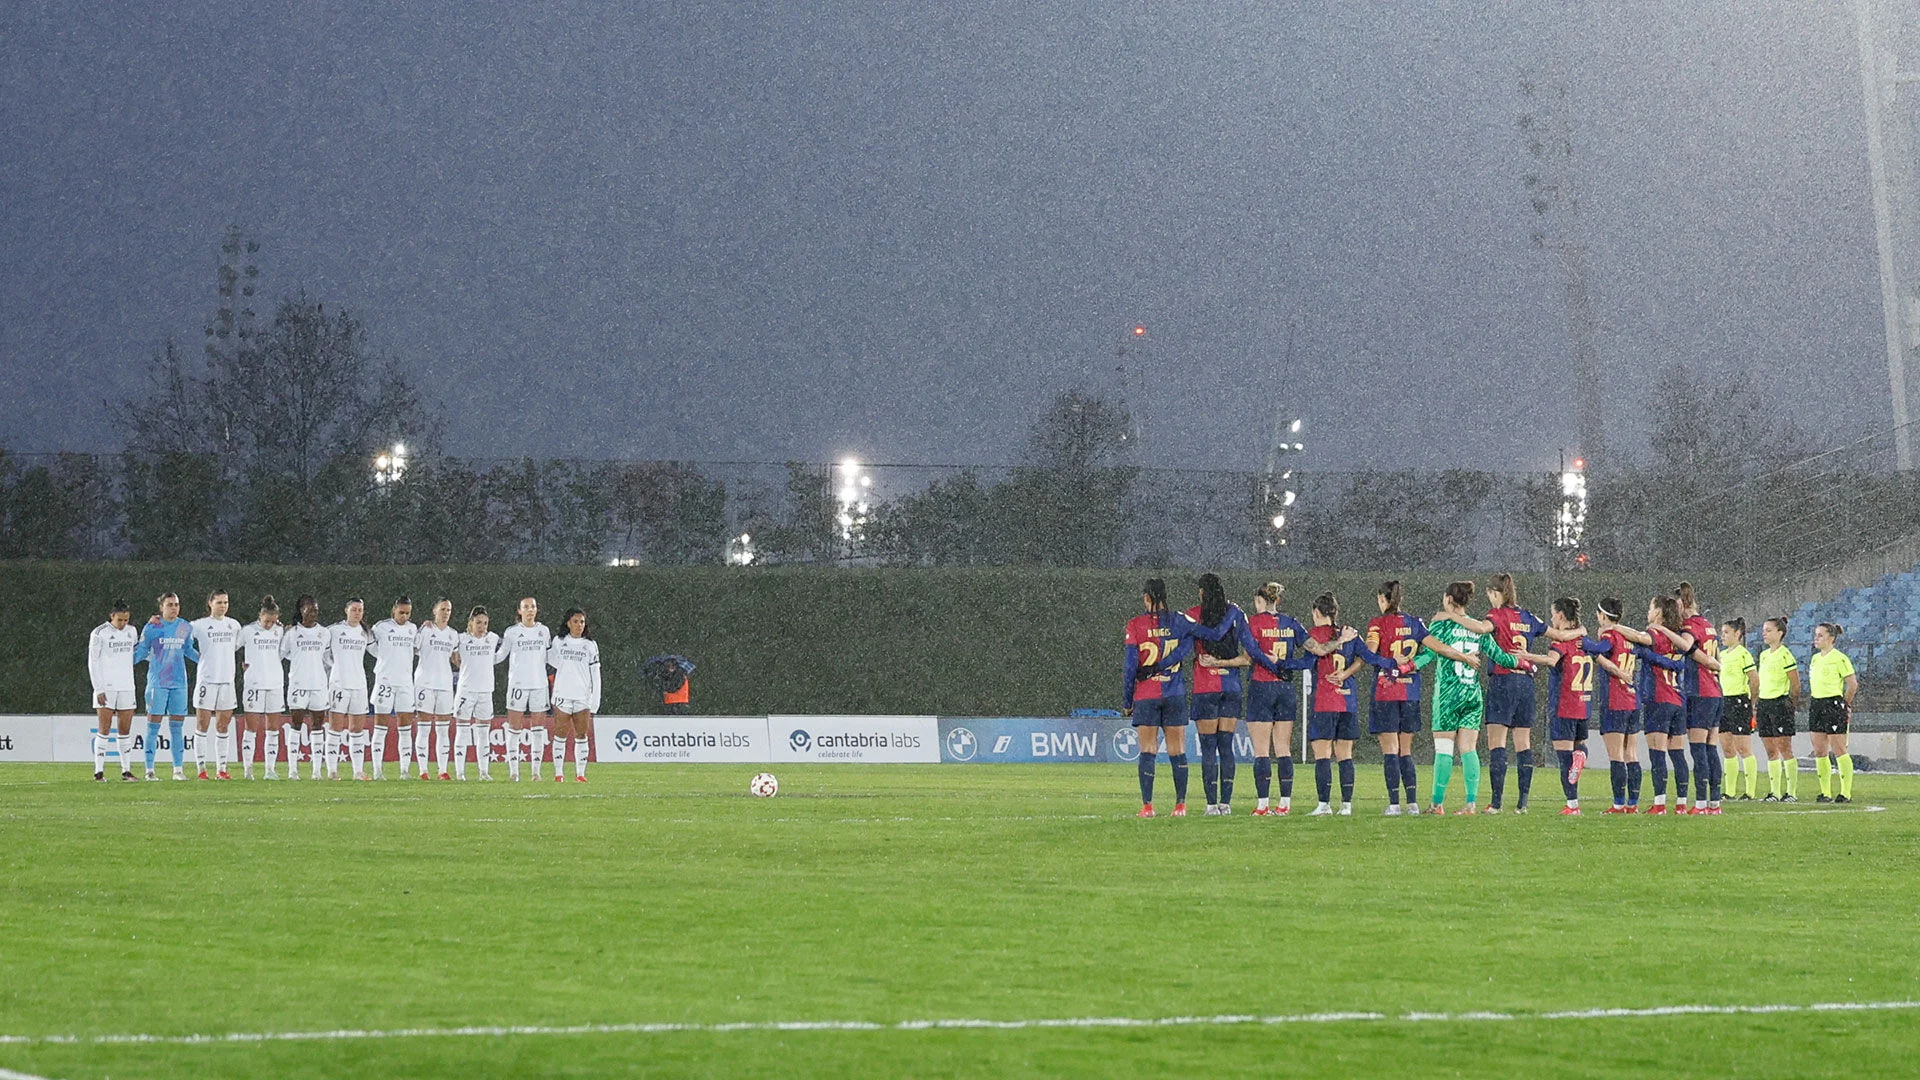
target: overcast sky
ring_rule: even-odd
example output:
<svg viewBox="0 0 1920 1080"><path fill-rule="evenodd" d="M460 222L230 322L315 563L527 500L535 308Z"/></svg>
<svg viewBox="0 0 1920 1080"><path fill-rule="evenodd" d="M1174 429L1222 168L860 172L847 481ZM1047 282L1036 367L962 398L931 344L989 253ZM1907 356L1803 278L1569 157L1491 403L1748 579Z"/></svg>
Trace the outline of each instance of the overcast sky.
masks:
<svg viewBox="0 0 1920 1080"><path fill-rule="evenodd" d="M0 441L17 450L118 448L98 402L130 387L169 334L197 350L213 303L218 241L234 221L258 233L268 288L307 293L362 315L377 351L411 371L444 408L455 453L987 463L1014 459L1040 399L1064 387L1114 394L1114 349L1132 321L1151 327L1136 396L1156 464L1257 464L1275 408L1297 409L1315 427L1311 464L1551 465L1572 421L1558 263L1529 245L1517 73L1555 65L1573 88L1612 431L1638 442L1648 383L1669 364L1720 376L1745 367L1808 428L1861 430L1890 424L1851 3L1840 0L1647 0L1586 6L1434 0L1419 4L1051 2L726 4L414 0L408 3L11 0L0 16Z"/></svg>

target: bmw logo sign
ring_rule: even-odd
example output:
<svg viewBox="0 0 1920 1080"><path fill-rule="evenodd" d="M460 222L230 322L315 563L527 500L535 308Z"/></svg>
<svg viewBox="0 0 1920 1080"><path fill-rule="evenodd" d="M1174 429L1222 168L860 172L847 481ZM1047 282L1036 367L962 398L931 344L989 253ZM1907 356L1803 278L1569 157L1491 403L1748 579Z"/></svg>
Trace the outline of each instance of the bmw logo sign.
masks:
<svg viewBox="0 0 1920 1080"><path fill-rule="evenodd" d="M963 727L954 727L946 736L945 743L948 753L954 760L963 761L972 760L977 748L977 739L970 729Z"/></svg>
<svg viewBox="0 0 1920 1080"><path fill-rule="evenodd" d="M1125 760L1137 760L1139 753L1139 744L1137 734L1131 726L1124 726L1115 731L1112 737L1112 746L1116 757Z"/></svg>
<svg viewBox="0 0 1920 1080"><path fill-rule="evenodd" d="M793 750L803 752L810 747L812 740L810 734L803 729L796 729L789 735L789 743Z"/></svg>

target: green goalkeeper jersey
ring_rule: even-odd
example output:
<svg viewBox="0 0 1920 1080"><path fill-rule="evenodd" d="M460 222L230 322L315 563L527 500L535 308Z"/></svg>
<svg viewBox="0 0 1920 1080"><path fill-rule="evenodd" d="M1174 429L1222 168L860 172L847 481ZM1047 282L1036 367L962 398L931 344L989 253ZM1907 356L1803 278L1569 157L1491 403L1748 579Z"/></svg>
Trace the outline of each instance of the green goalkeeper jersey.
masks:
<svg viewBox="0 0 1920 1080"><path fill-rule="evenodd" d="M1480 728L1484 717L1484 696L1480 670L1469 664L1444 658L1429 649L1423 649L1416 662L1416 666L1434 665L1433 730L1438 732ZM1428 633L1455 650L1467 655L1485 655L1500 666L1517 667L1518 661L1498 645L1490 635L1476 634L1451 619L1443 618L1427 624Z"/></svg>

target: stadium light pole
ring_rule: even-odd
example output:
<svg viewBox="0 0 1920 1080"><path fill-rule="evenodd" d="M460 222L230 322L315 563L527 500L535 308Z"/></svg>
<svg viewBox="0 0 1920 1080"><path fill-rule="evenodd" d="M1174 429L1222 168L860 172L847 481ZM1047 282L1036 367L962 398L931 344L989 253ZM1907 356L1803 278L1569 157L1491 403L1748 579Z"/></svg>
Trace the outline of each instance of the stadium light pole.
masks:
<svg viewBox="0 0 1920 1080"><path fill-rule="evenodd" d="M846 457L834 467L834 486L837 509L836 519L847 562L855 557L859 541L863 539L865 526L870 515L873 480L856 457Z"/></svg>
<svg viewBox="0 0 1920 1080"><path fill-rule="evenodd" d="M383 487L399 482L405 475L408 465L407 449L404 444L396 442L390 449L377 454L374 460L374 478L376 485Z"/></svg>
<svg viewBox="0 0 1920 1080"><path fill-rule="evenodd" d="M750 534L744 533L730 539L726 545L725 560L728 565L739 566L747 566L752 564L756 556L756 550L753 545Z"/></svg>
<svg viewBox="0 0 1920 1080"><path fill-rule="evenodd" d="M1896 469L1911 471L1913 462L1909 429L1908 368L1920 327L1904 315L1920 313L1920 299L1909 295L1912 283L1903 280L1902 265L1910 255L1902 243L1912 239L1909 221L1896 222L1889 178L1889 142L1896 151L1907 144L1905 139L1888 139L1885 112L1900 85L1920 81L1920 75L1899 73L1896 58L1879 44L1880 21L1877 0L1855 0L1872 201L1874 214L1894 432Z"/></svg>

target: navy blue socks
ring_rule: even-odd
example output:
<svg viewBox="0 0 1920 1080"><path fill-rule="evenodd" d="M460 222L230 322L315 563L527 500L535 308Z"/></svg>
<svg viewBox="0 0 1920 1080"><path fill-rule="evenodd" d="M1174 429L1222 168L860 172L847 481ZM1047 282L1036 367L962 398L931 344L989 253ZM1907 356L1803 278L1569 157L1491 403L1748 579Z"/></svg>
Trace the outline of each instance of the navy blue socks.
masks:
<svg viewBox="0 0 1920 1080"><path fill-rule="evenodd" d="M1217 752L1217 735L1213 733L1200 733L1198 737L1202 761L1201 765L1206 802L1209 807L1215 805L1218 801L1219 764Z"/></svg>
<svg viewBox="0 0 1920 1080"><path fill-rule="evenodd" d="M1315 758L1315 776L1316 790L1319 802L1328 804L1331 800L1332 772L1332 760L1328 758Z"/></svg>
<svg viewBox="0 0 1920 1080"><path fill-rule="evenodd" d="M1253 773L1256 786L1256 794L1259 799L1269 799L1271 786L1272 761L1270 757L1261 756L1255 756L1253 764Z"/></svg>
<svg viewBox="0 0 1920 1080"><path fill-rule="evenodd" d="M1508 749L1504 746L1495 746L1489 752L1489 767L1491 790L1490 807L1499 809L1503 803L1504 788L1508 765Z"/></svg>
<svg viewBox="0 0 1920 1080"><path fill-rule="evenodd" d="M1338 762L1341 797L1343 803L1351 803L1355 784L1355 764L1352 759L1346 759Z"/></svg>
<svg viewBox="0 0 1920 1080"><path fill-rule="evenodd" d="M1138 761L1138 774L1142 805L1152 804L1158 755L1141 752Z"/></svg>
<svg viewBox="0 0 1920 1080"><path fill-rule="evenodd" d="M1218 759L1220 804L1231 804L1237 767L1237 763L1233 740L1235 735L1227 730L1216 734L1216 747Z"/></svg>
<svg viewBox="0 0 1920 1080"><path fill-rule="evenodd" d="M1189 760L1185 753L1179 754L1169 754L1169 761L1171 765L1177 803L1185 804L1189 779Z"/></svg>

